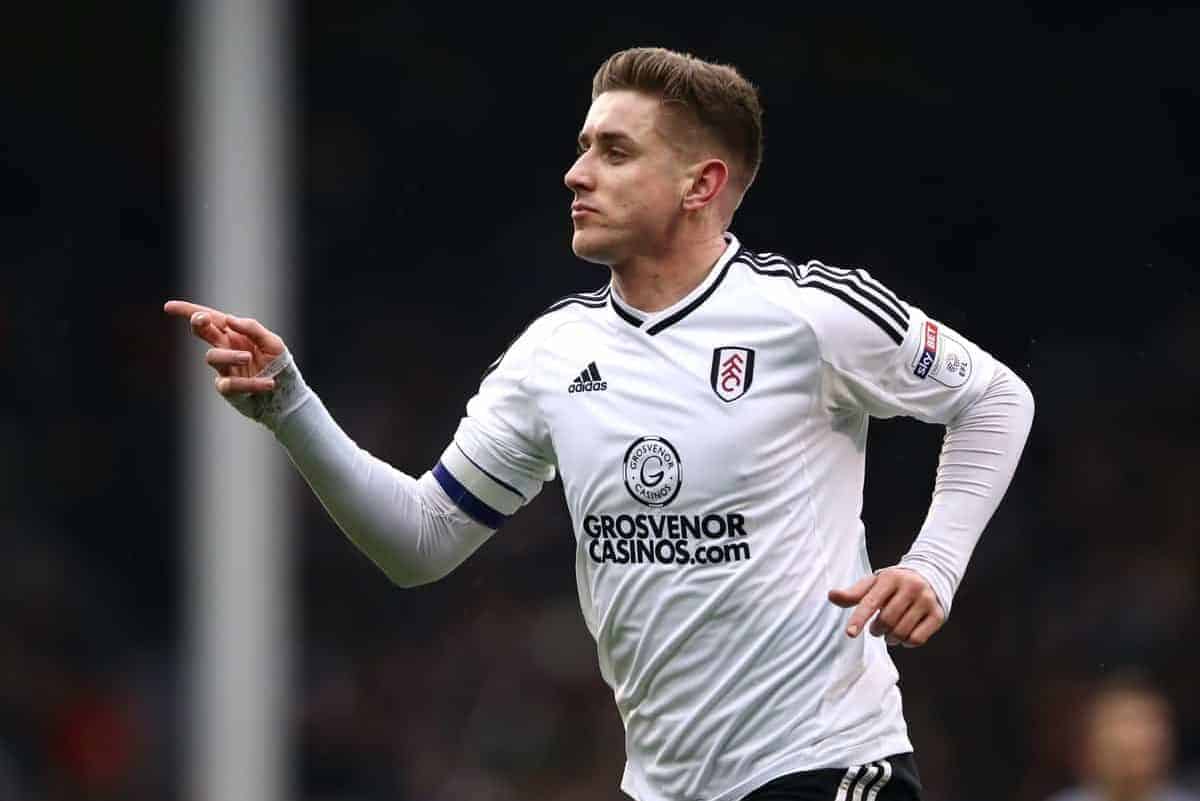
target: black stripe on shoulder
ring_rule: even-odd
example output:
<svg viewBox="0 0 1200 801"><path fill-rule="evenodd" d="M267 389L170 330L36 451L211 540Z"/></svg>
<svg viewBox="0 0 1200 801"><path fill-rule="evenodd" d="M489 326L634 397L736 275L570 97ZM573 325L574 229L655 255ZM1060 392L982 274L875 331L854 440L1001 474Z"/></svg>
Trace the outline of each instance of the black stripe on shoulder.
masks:
<svg viewBox="0 0 1200 801"><path fill-rule="evenodd" d="M809 269L816 269L836 275L842 275L856 279L865 289L869 288L894 309L903 317L907 325L908 313L906 305L884 285L873 278L864 269L851 269L832 267L814 259L806 265Z"/></svg>
<svg viewBox="0 0 1200 801"><path fill-rule="evenodd" d="M592 308L601 308L607 305L610 286L606 285L591 292L569 295L556 301L537 315L512 339L501 353L484 371L481 380L486 379L500 364L514 343L539 319L553 312L571 305L580 305Z"/></svg>
<svg viewBox="0 0 1200 801"><path fill-rule="evenodd" d="M833 286L800 277L794 265L790 263L776 267L759 266L751 260L741 262L755 272L764 275L789 278L797 287L817 289L838 298L869 319L894 341L896 345L902 345L906 329L899 329L878 313L876 309L863 303L859 296Z"/></svg>
<svg viewBox="0 0 1200 801"><path fill-rule="evenodd" d="M817 262L810 262L802 273L814 278L820 278L824 280L846 286L872 304L904 328L907 328L909 319L906 311L891 304L888 300L868 289L856 280L852 280L850 275L840 276Z"/></svg>
<svg viewBox="0 0 1200 801"><path fill-rule="evenodd" d="M556 301L544 310L538 317L544 316L567 306L578 304L590 307L599 308L607 304L609 289L608 285L592 293L582 293L567 296Z"/></svg>
<svg viewBox="0 0 1200 801"><path fill-rule="evenodd" d="M901 309L907 309L906 305L882 283L875 280L864 269L855 269L854 271L864 283L874 286L896 304Z"/></svg>
<svg viewBox="0 0 1200 801"><path fill-rule="evenodd" d="M851 292L862 302L872 306L878 311L894 320L902 329L907 330L909 319L908 310L888 291L860 270L859 271L830 267L818 261L810 261L802 267L784 257L774 254L748 254L751 261L761 267L784 265L790 268L795 274L798 280L804 280L810 277L845 286Z"/></svg>

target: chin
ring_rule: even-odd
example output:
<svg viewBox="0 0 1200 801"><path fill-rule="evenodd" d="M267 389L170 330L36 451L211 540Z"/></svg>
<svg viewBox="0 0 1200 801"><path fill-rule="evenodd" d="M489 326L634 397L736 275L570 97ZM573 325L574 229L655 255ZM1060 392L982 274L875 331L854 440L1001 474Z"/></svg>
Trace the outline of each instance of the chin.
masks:
<svg viewBox="0 0 1200 801"><path fill-rule="evenodd" d="M576 229L572 238L572 250L577 257L586 261L599 264L610 265L616 262L614 244L598 232L585 229Z"/></svg>

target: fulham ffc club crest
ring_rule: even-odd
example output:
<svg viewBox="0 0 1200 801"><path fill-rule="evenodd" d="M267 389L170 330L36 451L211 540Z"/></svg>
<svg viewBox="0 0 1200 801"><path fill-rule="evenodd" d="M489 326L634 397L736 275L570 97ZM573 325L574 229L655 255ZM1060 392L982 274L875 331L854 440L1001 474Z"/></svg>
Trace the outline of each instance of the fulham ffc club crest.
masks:
<svg viewBox="0 0 1200 801"><path fill-rule="evenodd" d="M713 390L722 401L731 403L742 397L750 388L752 382L754 370L755 351L749 348L735 347L723 347L714 349L710 381Z"/></svg>

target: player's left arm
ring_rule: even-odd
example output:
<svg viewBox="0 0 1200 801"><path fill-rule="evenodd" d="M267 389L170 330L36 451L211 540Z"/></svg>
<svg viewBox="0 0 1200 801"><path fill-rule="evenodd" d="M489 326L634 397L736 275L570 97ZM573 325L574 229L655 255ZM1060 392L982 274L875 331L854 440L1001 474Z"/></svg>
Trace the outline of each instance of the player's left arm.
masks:
<svg viewBox="0 0 1200 801"><path fill-rule="evenodd" d="M868 620L878 611L869 628L872 635L886 637L889 644L922 645L944 624L954 595L979 537L1010 483L1032 422L1034 401L1026 384L1002 364L997 364L995 372L983 393L947 424L931 505L919 535L898 564L867 576L848 589L830 591L830 600L843 607L856 607L847 625L847 635L856 637Z"/></svg>
<svg viewBox="0 0 1200 801"><path fill-rule="evenodd" d="M869 633L909 647L923 645L944 624L974 548L1010 484L1032 424L1034 403L1031 391L1013 371L953 329L927 317L918 307L898 304L907 318L902 337L890 337L863 315L833 314L822 339L831 343L828 358L834 394L879 418L903 414L946 427L931 503L918 537L899 563L863 577L848 588L830 590L829 601L853 610L846 628L847 636L858 637L870 620Z"/></svg>

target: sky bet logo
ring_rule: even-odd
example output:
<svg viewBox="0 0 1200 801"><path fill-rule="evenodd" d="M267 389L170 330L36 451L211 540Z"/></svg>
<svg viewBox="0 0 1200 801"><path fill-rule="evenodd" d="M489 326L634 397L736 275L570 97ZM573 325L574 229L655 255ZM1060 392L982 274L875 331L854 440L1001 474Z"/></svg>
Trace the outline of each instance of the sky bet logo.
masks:
<svg viewBox="0 0 1200 801"><path fill-rule="evenodd" d="M938 328L935 322L926 321L924 332L924 347L914 366L914 374L924 380L935 363L938 343Z"/></svg>

